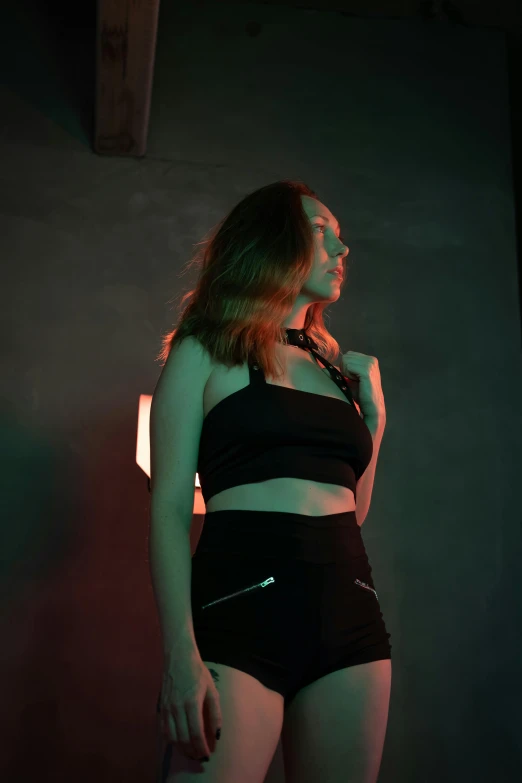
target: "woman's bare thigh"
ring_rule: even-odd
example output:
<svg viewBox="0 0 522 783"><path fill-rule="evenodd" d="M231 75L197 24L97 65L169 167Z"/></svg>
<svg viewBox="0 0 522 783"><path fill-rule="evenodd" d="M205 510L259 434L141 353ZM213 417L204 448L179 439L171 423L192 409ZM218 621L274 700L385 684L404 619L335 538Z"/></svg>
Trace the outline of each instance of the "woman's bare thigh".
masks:
<svg viewBox="0 0 522 783"><path fill-rule="evenodd" d="M238 783L263 783L281 736L284 712L284 700L282 695L268 688L251 675L237 669L219 663L204 661L213 677L220 699L222 733L208 762L201 762L188 759L175 744L168 746L163 737L158 733L158 758L157 783L190 783L194 781Z"/></svg>

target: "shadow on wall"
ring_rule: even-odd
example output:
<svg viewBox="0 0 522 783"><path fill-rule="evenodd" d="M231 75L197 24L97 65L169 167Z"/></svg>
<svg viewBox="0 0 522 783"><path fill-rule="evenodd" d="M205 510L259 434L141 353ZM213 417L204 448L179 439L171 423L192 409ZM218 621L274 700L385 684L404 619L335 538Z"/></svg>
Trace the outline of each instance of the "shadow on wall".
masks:
<svg viewBox="0 0 522 783"><path fill-rule="evenodd" d="M44 624L37 622L54 588L54 581L70 558L77 535L77 489L75 485L76 468L68 450L61 441L49 442L48 436L31 430L20 422L12 412L3 410L0 416L0 439L3 445L2 474L3 482L0 573L1 585L0 633L2 640L2 665L0 669L0 689L2 696L0 711L3 753L12 753L23 737L25 752L17 761L27 755L28 742L32 753L38 754L41 742L53 731L57 703L46 679L45 651L41 636L35 649L35 639L41 631L50 642L53 658L58 651L60 639L65 630L62 616L46 612ZM42 730L39 736L25 735L23 724L29 709L36 711ZM39 659L35 677L28 677L27 661ZM3 774L13 759L1 757L0 776L7 780ZM29 685L32 695L25 695Z"/></svg>
<svg viewBox="0 0 522 783"><path fill-rule="evenodd" d="M11 413L3 411L0 415L0 438L3 445L2 476L5 489L2 505L3 517L0 566L2 617L9 613L12 605L19 601L38 583L43 582L54 573L70 554L76 528L73 518L76 496L74 462L64 443L47 441L45 435L30 430Z"/></svg>
<svg viewBox="0 0 522 783"><path fill-rule="evenodd" d="M5 508L2 547L2 596L6 596L1 617L2 648L0 726L1 736L0 779L21 782L33 778L36 763L40 779L69 780L73 768L75 781L143 779L154 763L155 702L161 671L161 644L150 582L147 555L147 508L149 501L145 478L135 463L135 411L123 404L87 421L81 417L67 431L67 443L61 438L33 432L4 413L0 423L2 442L7 444L8 459L4 460Z"/></svg>

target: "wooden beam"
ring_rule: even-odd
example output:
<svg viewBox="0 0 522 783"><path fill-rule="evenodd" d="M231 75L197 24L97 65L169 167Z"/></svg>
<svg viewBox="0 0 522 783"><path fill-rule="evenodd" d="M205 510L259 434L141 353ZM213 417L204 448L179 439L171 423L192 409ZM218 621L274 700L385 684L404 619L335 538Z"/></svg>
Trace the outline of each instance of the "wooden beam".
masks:
<svg viewBox="0 0 522 783"><path fill-rule="evenodd" d="M96 97L94 150L101 155L140 157L145 155L149 120L160 0L98 0L97 9L96 74Z"/></svg>

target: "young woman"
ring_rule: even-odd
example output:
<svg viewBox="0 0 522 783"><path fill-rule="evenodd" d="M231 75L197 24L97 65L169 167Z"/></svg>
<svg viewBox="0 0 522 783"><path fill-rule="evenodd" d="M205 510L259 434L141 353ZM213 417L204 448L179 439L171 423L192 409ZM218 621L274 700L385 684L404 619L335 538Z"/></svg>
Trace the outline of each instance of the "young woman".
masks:
<svg viewBox="0 0 522 783"><path fill-rule="evenodd" d="M349 250L342 239L336 217L308 186L286 179L269 185L245 197L220 224L195 258L199 273L196 287L182 298L185 304L177 328L165 336L160 357L164 363L151 406L151 505L150 566L163 637L164 669L157 710L160 761L156 778L163 783L208 782L263 783L281 736L286 783L376 783L386 731L391 683L391 648L360 529L368 504L386 416L377 358L350 351L334 366L341 349L324 325L323 310L340 298ZM189 539L197 472L206 506L202 536L192 559Z"/></svg>

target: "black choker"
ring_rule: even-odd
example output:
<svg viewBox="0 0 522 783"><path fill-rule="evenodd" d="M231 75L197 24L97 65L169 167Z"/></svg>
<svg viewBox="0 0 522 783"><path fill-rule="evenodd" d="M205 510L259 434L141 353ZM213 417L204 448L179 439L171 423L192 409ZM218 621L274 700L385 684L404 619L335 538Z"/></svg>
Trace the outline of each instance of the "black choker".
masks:
<svg viewBox="0 0 522 783"><path fill-rule="evenodd" d="M318 346L316 342L307 334L306 329L285 328L286 337L283 341L284 344L288 344L300 347L304 349L311 348L317 350Z"/></svg>

